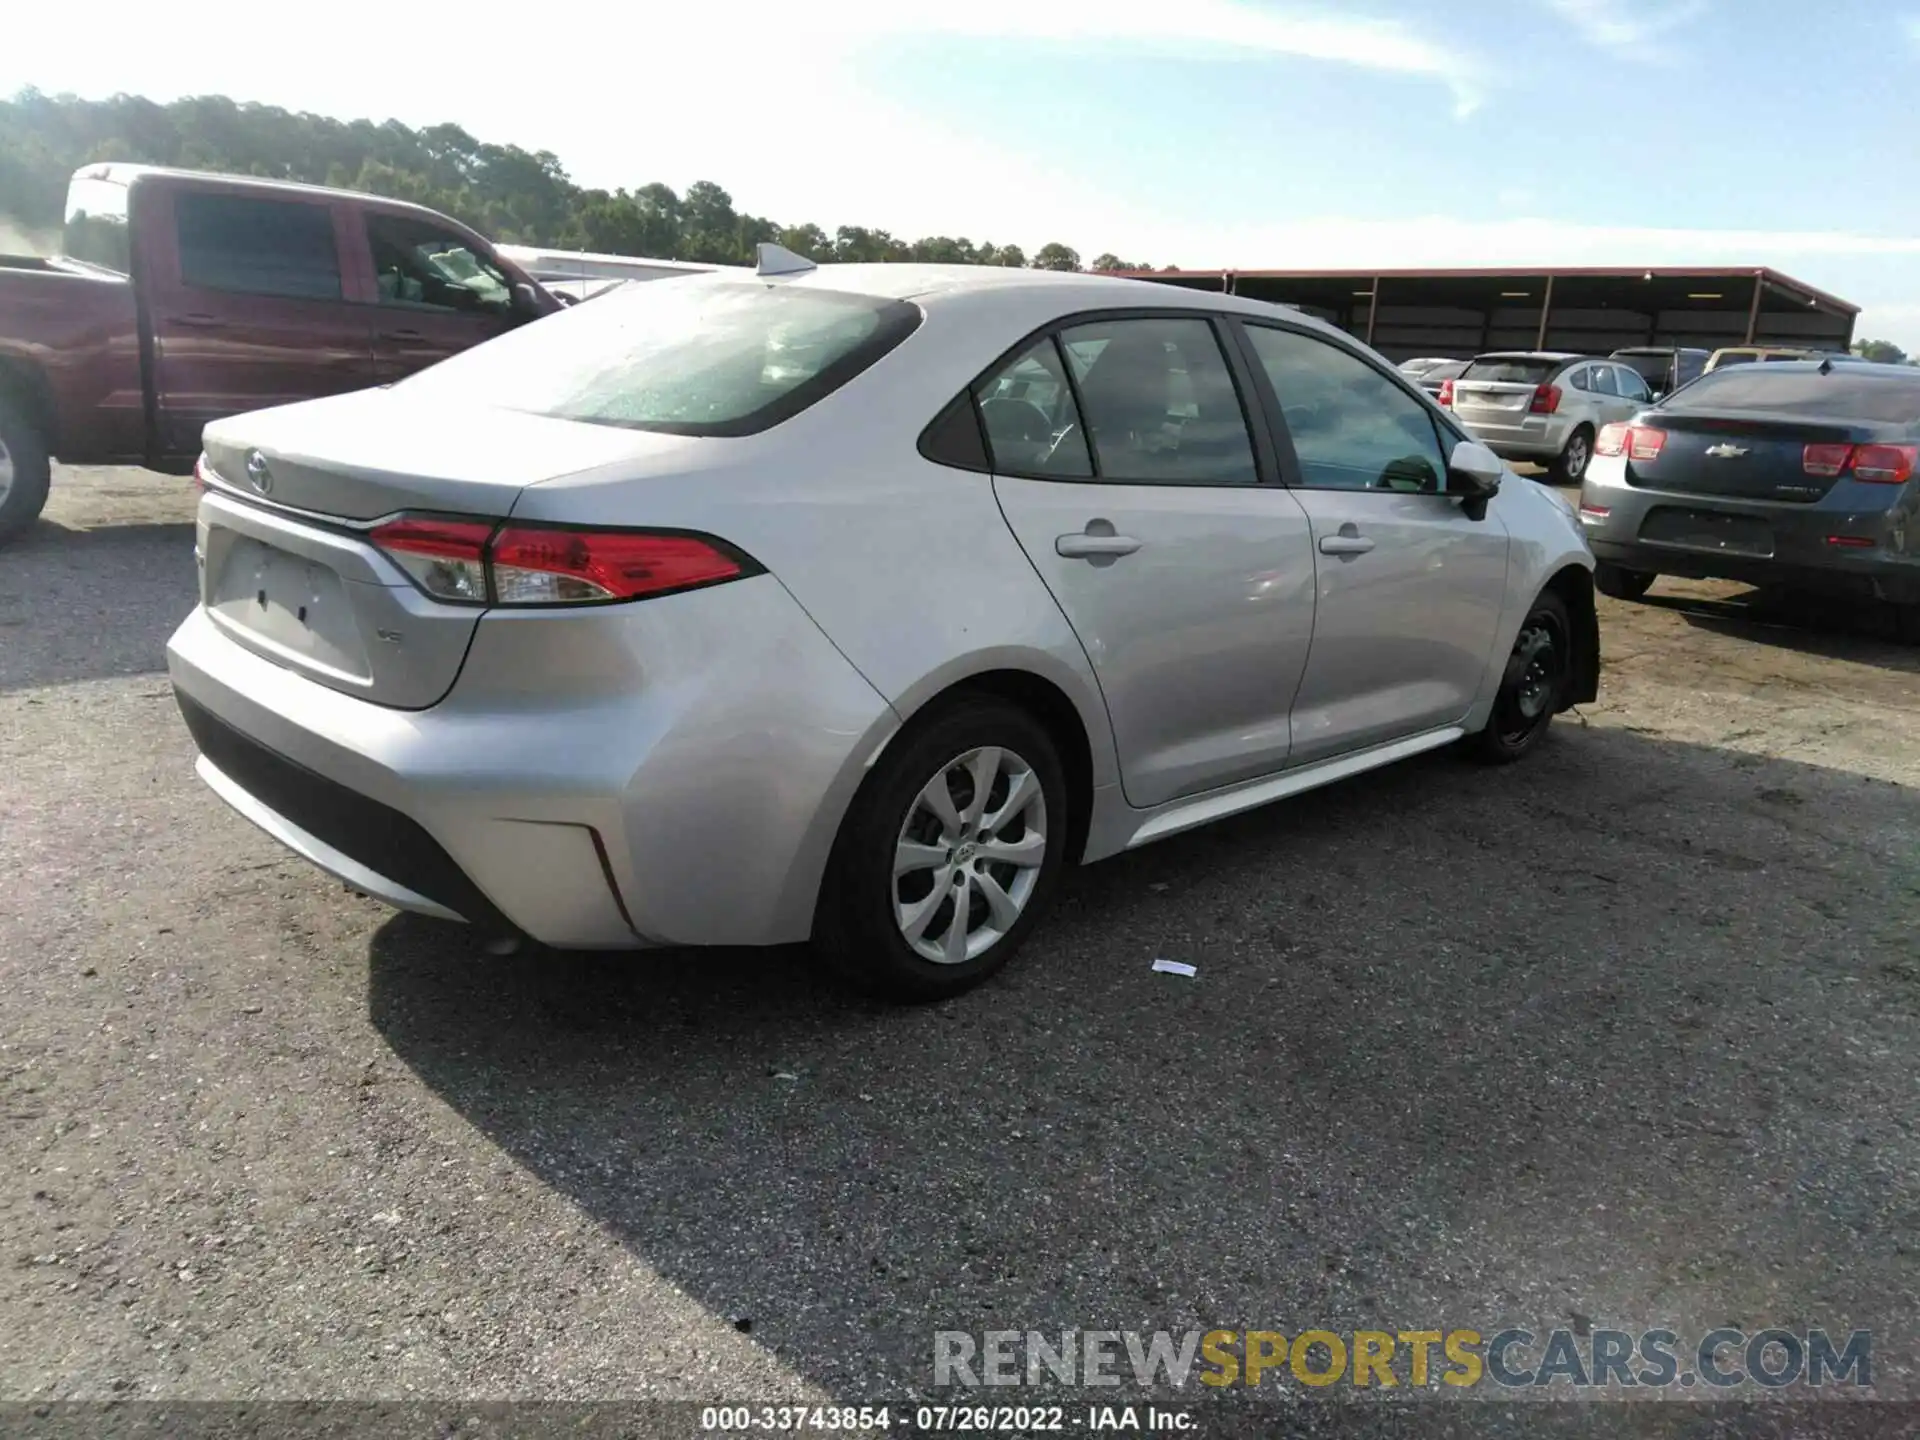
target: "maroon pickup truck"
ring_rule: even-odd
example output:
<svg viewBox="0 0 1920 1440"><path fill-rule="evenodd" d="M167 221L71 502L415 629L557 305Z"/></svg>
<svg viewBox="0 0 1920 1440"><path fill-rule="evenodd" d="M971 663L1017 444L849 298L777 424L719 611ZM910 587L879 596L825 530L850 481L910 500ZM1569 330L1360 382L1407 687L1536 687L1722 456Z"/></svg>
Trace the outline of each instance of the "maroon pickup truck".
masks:
<svg viewBox="0 0 1920 1440"><path fill-rule="evenodd" d="M473 231L428 209L351 192L257 179L105 163L78 171L71 184L60 258L0 256L0 540L32 523L45 503L51 457L70 463L138 465L179 474L192 468L205 423L228 414L387 383L562 304Z"/></svg>

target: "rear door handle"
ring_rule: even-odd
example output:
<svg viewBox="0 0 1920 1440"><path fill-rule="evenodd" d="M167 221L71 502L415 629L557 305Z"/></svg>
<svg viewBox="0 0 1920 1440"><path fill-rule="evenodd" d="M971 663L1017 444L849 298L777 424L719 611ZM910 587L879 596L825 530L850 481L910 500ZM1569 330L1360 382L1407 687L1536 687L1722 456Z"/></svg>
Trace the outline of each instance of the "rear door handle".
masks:
<svg viewBox="0 0 1920 1440"><path fill-rule="evenodd" d="M213 329L222 328L225 322L217 316L205 313L196 312L177 316L176 323L184 327L202 329Z"/></svg>
<svg viewBox="0 0 1920 1440"><path fill-rule="evenodd" d="M380 338L389 341L407 343L418 342L425 339L424 334L411 328L387 332L383 332Z"/></svg>
<svg viewBox="0 0 1920 1440"><path fill-rule="evenodd" d="M1129 536L1116 534L1073 533L1057 537L1055 547L1057 555L1067 558L1118 557L1132 554L1141 548L1142 541Z"/></svg>
<svg viewBox="0 0 1920 1440"><path fill-rule="evenodd" d="M1329 555L1357 555L1369 552L1376 546L1373 539L1355 534L1334 534L1321 537L1317 545L1321 553Z"/></svg>

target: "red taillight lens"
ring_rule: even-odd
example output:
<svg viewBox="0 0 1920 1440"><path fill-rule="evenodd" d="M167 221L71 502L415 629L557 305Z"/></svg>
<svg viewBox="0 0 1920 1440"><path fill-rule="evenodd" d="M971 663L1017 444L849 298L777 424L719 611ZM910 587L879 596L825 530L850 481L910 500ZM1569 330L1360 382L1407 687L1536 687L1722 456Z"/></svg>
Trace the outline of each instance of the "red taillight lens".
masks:
<svg viewBox="0 0 1920 1440"><path fill-rule="evenodd" d="M1868 444L1855 447L1852 457L1852 471L1856 479L1872 483L1902 484L1913 475L1920 456L1920 446Z"/></svg>
<svg viewBox="0 0 1920 1440"><path fill-rule="evenodd" d="M202 453L197 459L194 468L192 480L196 491L205 491L210 483L211 468L206 455Z"/></svg>
<svg viewBox="0 0 1920 1440"><path fill-rule="evenodd" d="M1631 460L1644 462L1656 460L1663 449L1667 436L1665 431L1649 427L1632 426L1627 429L1627 453Z"/></svg>
<svg viewBox="0 0 1920 1440"><path fill-rule="evenodd" d="M1451 407L1454 400L1454 380L1450 378L1442 381L1437 398L1438 404L1444 407Z"/></svg>
<svg viewBox="0 0 1920 1440"><path fill-rule="evenodd" d="M718 541L689 533L584 529L512 524L455 517L403 516L374 528L370 538L430 596L451 603L514 606L575 605L633 600L721 582L759 572L753 562Z"/></svg>
<svg viewBox="0 0 1920 1440"><path fill-rule="evenodd" d="M373 529L370 539L434 598L456 603L487 604L486 547L494 529L493 522L414 516L405 516Z"/></svg>
<svg viewBox="0 0 1920 1440"><path fill-rule="evenodd" d="M490 554L496 601L504 605L541 605L636 599L736 578L745 573L740 560L705 538L685 534L508 527L495 538Z"/></svg>
<svg viewBox="0 0 1920 1440"><path fill-rule="evenodd" d="M1616 457L1622 455L1626 448L1629 426L1623 422L1612 422L1602 427L1595 441L1595 454L1604 457Z"/></svg>
<svg viewBox="0 0 1920 1440"><path fill-rule="evenodd" d="M1549 384L1542 384L1536 387L1530 407L1531 413L1542 414L1551 414L1556 413L1562 397L1562 393L1559 387Z"/></svg>
<svg viewBox="0 0 1920 1440"><path fill-rule="evenodd" d="M1846 469L1853 453L1853 446L1846 444L1815 443L1806 445L1803 450L1803 471L1809 475L1825 478L1837 477Z"/></svg>

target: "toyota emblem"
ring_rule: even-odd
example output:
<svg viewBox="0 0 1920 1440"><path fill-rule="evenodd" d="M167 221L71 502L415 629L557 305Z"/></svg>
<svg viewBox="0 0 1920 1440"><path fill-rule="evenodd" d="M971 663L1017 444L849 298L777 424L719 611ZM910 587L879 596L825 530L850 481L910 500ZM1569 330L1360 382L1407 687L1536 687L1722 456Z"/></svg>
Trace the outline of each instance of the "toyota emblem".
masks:
<svg viewBox="0 0 1920 1440"><path fill-rule="evenodd" d="M273 486L273 479L265 457L256 449L249 454L246 464L246 473L249 484L258 493L264 496L271 493Z"/></svg>

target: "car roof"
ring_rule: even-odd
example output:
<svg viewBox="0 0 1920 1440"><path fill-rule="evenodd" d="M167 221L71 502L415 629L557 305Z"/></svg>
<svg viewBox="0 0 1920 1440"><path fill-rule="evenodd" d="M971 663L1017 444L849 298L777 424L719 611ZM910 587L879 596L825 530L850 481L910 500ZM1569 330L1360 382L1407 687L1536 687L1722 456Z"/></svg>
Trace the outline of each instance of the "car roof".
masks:
<svg viewBox="0 0 1920 1440"><path fill-rule="evenodd" d="M130 187L143 177L166 177L185 181L216 182L223 187L260 193L283 194L332 199L348 198L395 212L408 212L435 222L449 221L469 230L473 228L427 206L351 188L329 186L258 176L122 162L103 162L81 167L74 172L74 178L87 178Z"/></svg>
<svg viewBox="0 0 1920 1440"><path fill-rule="evenodd" d="M1747 367L1736 367L1739 373L1757 373L1785 375L1843 371L1850 377L1864 374L1890 380L1903 379L1920 384L1920 370L1912 366L1868 361L1857 358L1846 358L1842 365L1833 365L1833 360L1843 358L1835 356L1825 358L1774 362L1766 365L1762 371L1748 371Z"/></svg>
<svg viewBox="0 0 1920 1440"><path fill-rule="evenodd" d="M1473 361L1484 360L1510 360L1517 359L1553 361L1562 363L1599 358L1578 352L1564 352L1537 350L1486 351L1473 357Z"/></svg>
<svg viewBox="0 0 1920 1440"><path fill-rule="evenodd" d="M855 293L885 299L910 300L927 307L946 305L970 295L994 294L1013 301L1032 300L1036 326L1081 310L1120 309L1202 310L1243 315L1251 319L1277 319L1330 336L1350 346L1362 343L1337 327L1299 309L1215 291L1201 291L1112 275L983 265L888 263L832 263L759 281ZM675 286L753 283L757 277L737 270L675 279Z"/></svg>

